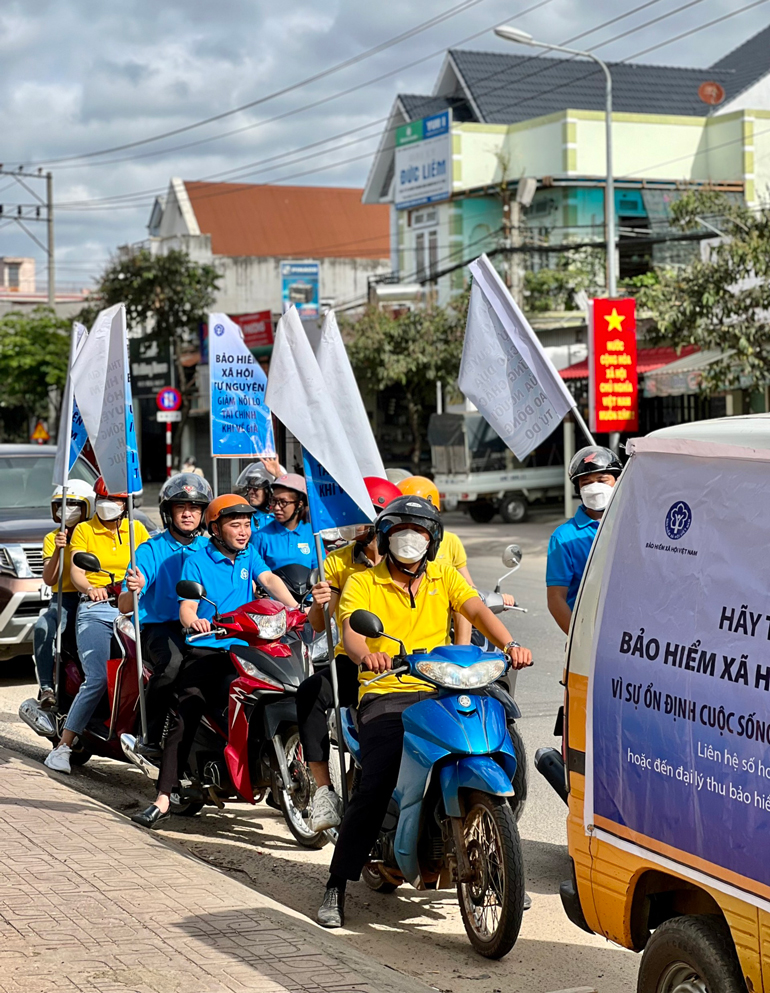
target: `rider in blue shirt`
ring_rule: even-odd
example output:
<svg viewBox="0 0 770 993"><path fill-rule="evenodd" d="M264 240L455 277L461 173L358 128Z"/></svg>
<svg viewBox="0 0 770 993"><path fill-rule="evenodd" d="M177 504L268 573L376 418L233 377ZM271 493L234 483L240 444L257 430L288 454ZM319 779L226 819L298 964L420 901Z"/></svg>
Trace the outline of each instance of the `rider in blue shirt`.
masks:
<svg viewBox="0 0 770 993"><path fill-rule="evenodd" d="M252 537L266 525L274 521L274 516L270 510L270 506L272 498L272 488L275 477L264 462L256 462L249 465L241 472L234 486L234 493L245 497L254 510L252 518ZM268 460L272 465L275 460ZM276 469L281 474L276 462Z"/></svg>
<svg viewBox="0 0 770 993"><path fill-rule="evenodd" d="M150 828L169 813L171 792L177 789L184 774L195 733L205 708L216 711L226 707L230 685L235 673L226 648L239 639L217 639L212 630L213 606L204 600L182 598L179 609L180 623L193 634L212 634L187 645L185 656L186 665L178 684L172 711L172 723L164 742L158 785L159 792L156 801L145 810L132 816L135 822ZM271 596L291 608L297 604L281 579L271 573L260 556L250 544L252 507L236 494L226 494L213 500L207 509L205 519L211 537L206 546L187 559L182 570L182 579L202 584L206 597L215 603L220 614L232 611L253 599L255 583L265 588Z"/></svg>
<svg viewBox="0 0 770 993"><path fill-rule="evenodd" d="M622 470L622 465L615 453L605 447L589 446L577 452L569 465L569 475L577 495L581 496L581 504L573 518L565 522L552 534L548 549L546 580L549 610L562 630L568 634L573 609L581 581L602 514L607 505L616 481Z"/></svg>
<svg viewBox="0 0 770 993"><path fill-rule="evenodd" d="M312 529L305 519L307 503L307 492L305 480L297 474L289 473L278 478L273 485L273 497L271 507L275 519L260 529L252 538L252 543L272 571L291 564L299 564L311 569L318 566Z"/></svg>
<svg viewBox="0 0 770 993"><path fill-rule="evenodd" d="M208 543L203 533L203 514L213 497L211 487L204 478L191 472L183 472L170 477L161 488L159 496L159 510L165 529L136 548L136 569L127 571L118 605L122 612L128 614L133 610L132 590L138 593L143 657L153 671L146 692L148 723L148 741L136 743L138 750L144 754L158 754L167 712L171 701L173 686L181 670L185 646L180 620L176 584L181 577L184 562Z"/></svg>

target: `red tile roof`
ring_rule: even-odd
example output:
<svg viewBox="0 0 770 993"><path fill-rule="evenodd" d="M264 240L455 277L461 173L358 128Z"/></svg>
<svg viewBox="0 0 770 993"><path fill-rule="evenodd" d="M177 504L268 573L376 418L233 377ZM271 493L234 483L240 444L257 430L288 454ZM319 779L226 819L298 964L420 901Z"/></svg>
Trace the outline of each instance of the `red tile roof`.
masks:
<svg viewBox="0 0 770 993"><path fill-rule="evenodd" d="M642 348L637 350L637 370L639 374L650 372L686 356L698 351L698 347L694 345L685 345L679 351L672 347L666 347ZM589 374L588 365L588 358L561 370L560 374L562 378L567 380L587 378Z"/></svg>
<svg viewBox="0 0 770 993"><path fill-rule="evenodd" d="M389 207L385 205L365 205L361 203L362 189L276 186L199 182L184 182L202 234L211 234L214 255L292 258L341 258L388 259L390 255L389 242Z"/></svg>

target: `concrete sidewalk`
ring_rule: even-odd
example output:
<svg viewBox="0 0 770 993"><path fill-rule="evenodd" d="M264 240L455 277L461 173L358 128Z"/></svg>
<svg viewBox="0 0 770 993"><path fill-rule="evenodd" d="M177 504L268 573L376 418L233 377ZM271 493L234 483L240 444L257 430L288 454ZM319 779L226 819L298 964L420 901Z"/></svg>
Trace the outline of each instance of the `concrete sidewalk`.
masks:
<svg viewBox="0 0 770 993"><path fill-rule="evenodd" d="M361 956L342 941L234 879L202 863L101 804L73 790L38 765L0 747L0 992L7 993L238 993L427 993L431 988Z"/></svg>

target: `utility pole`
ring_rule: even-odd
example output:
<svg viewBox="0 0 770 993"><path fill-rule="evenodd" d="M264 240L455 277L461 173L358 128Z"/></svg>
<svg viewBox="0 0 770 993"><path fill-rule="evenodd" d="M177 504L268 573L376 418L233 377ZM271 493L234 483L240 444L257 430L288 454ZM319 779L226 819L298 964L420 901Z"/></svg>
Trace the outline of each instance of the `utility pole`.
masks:
<svg viewBox="0 0 770 993"><path fill-rule="evenodd" d="M18 225L33 242L46 254L47 264L47 295L49 305L53 307L55 303L54 219L53 178L51 171L44 174L41 167L34 173L25 171L22 165L16 170L5 169L0 163L0 176L9 176L33 197L36 202L30 203L18 203L0 204L0 217ZM27 226L28 222L46 222L47 233L45 245ZM29 183L34 180L46 180L46 200L42 198ZM41 209L46 212L41 216Z"/></svg>
<svg viewBox="0 0 770 993"><path fill-rule="evenodd" d="M54 249L54 228L53 205L53 176L49 170L46 174L47 225L47 248L48 270L47 274L48 302L52 309L55 305L55 272Z"/></svg>
<svg viewBox="0 0 770 993"><path fill-rule="evenodd" d="M517 305L521 308L523 304L523 283L519 257L520 253L514 250L521 246L521 232L520 228L521 212L521 205L516 198L511 198L509 186L505 184L501 189L502 209L502 225L503 247L506 251L504 281Z"/></svg>

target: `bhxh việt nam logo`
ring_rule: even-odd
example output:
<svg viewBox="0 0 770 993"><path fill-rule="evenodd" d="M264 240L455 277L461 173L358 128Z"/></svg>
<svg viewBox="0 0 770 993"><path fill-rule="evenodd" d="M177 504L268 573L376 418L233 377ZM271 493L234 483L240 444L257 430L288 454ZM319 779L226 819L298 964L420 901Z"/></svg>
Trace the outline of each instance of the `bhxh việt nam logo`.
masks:
<svg viewBox="0 0 770 993"><path fill-rule="evenodd" d="M666 515L665 522L665 530L668 537L673 540L681 539L688 531L692 522L692 513L688 504L683 501L676 501L669 509Z"/></svg>

